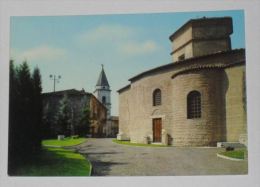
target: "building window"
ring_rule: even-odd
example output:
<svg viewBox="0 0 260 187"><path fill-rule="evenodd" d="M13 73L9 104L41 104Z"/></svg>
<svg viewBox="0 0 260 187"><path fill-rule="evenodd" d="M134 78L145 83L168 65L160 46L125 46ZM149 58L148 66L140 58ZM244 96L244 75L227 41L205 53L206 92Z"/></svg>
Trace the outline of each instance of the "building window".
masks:
<svg viewBox="0 0 260 187"><path fill-rule="evenodd" d="M153 106L156 106L161 105L161 90L160 89L156 89L153 93Z"/></svg>
<svg viewBox="0 0 260 187"><path fill-rule="evenodd" d="M187 99L187 117L188 119L199 118L201 117L201 94L197 91L192 91L188 94Z"/></svg>
<svg viewBox="0 0 260 187"><path fill-rule="evenodd" d="M178 59L180 61L185 60L185 54L183 54L179 56Z"/></svg>
<svg viewBox="0 0 260 187"><path fill-rule="evenodd" d="M106 97L104 95L102 98L102 104L106 104Z"/></svg>

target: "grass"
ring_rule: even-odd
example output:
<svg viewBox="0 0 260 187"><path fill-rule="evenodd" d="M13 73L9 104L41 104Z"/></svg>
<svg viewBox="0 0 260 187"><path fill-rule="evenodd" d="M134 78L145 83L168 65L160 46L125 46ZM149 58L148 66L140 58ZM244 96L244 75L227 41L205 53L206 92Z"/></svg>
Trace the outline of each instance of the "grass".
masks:
<svg viewBox="0 0 260 187"><path fill-rule="evenodd" d="M45 147L39 155L37 155L32 161L31 159L29 163L25 163L18 168L15 173L15 175L22 176L89 176L90 174L91 166L88 160L87 160L81 155L77 153L72 152L71 150L67 150L62 148L50 148Z"/></svg>
<svg viewBox="0 0 260 187"><path fill-rule="evenodd" d="M247 150L245 149L238 149L240 150L229 151L223 152L219 154L232 158L241 159L245 159L245 154L247 154Z"/></svg>
<svg viewBox="0 0 260 187"><path fill-rule="evenodd" d="M135 146L151 147L168 147L165 145L151 144L144 144L136 143L132 143L129 141L124 141L115 139L111 140L115 143L126 145Z"/></svg>
<svg viewBox="0 0 260 187"><path fill-rule="evenodd" d="M84 142L85 140L86 142L86 138L79 138L75 139L68 137L69 138L65 138L64 140L51 139L45 140L42 141L42 145L47 146L71 146L80 144Z"/></svg>
<svg viewBox="0 0 260 187"><path fill-rule="evenodd" d="M43 149L39 154L34 156L33 158L29 159L17 168L13 175L18 176L90 176L91 169L91 165L89 161L85 157L80 154L76 153L71 150L65 149L61 147L60 148L50 147L43 147L47 145L50 146L70 146L79 144L87 140L84 138L79 138L77 139L67 138L64 140L42 140Z"/></svg>

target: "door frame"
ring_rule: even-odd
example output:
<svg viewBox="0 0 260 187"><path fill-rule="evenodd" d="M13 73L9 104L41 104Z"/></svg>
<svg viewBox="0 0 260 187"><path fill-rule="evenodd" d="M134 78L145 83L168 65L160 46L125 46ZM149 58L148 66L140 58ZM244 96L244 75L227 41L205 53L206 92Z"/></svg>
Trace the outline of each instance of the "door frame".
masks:
<svg viewBox="0 0 260 187"><path fill-rule="evenodd" d="M162 141L162 118L153 118L152 120L152 124L153 138L153 142L156 143L161 143ZM156 123L154 122L157 120L161 121L160 122L160 134L159 132L160 136L160 141L156 141L155 138L155 127L154 127Z"/></svg>

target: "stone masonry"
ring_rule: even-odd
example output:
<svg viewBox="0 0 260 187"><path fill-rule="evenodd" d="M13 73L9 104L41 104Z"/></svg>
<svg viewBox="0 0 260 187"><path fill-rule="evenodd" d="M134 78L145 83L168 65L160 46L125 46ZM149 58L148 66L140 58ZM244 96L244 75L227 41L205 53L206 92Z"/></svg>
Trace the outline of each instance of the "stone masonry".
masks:
<svg viewBox="0 0 260 187"><path fill-rule="evenodd" d="M161 143L177 146L216 146L217 142L223 142L227 141L238 142L241 135L246 133L245 80L245 53L244 49L231 50L229 34L232 33L232 22L231 18L202 18L204 19L193 20L185 24L176 34L171 36L171 40L177 42L172 46L181 46L181 48L173 53L173 55L180 55L179 51L186 49L184 60L173 57L174 63L167 64L147 71L129 79L130 85L118 90L119 96L119 139L129 140L134 143L147 143L146 138L153 142L153 119L161 119L162 127L162 134L167 134L168 142L163 135ZM187 119L187 95L194 90L198 91L201 95L201 118ZM153 93L155 89L161 89L161 105L157 106L153 106ZM210 34L205 38L207 24L209 24ZM203 49L209 45L212 46L206 51ZM217 37L213 33L220 32ZM195 36L190 41L189 36Z"/></svg>

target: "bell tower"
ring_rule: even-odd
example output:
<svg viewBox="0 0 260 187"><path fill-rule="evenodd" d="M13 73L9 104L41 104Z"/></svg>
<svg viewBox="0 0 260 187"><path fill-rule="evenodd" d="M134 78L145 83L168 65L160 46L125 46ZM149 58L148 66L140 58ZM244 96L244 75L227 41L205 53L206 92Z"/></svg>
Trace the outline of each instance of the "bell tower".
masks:
<svg viewBox="0 0 260 187"><path fill-rule="evenodd" d="M172 50L171 54L172 56L173 62L180 62L186 59L200 56L207 55L223 51L228 51L232 49L231 44L231 40L230 36L233 32L233 26L231 17L218 17L208 18L205 17L197 19L191 19L170 36L170 39L172 43Z"/></svg>
<svg viewBox="0 0 260 187"><path fill-rule="evenodd" d="M107 110L107 120L111 115L111 95L110 97L111 92L109 84L104 70L104 66L102 63L102 69L99 76L98 81L97 81L94 93L97 99L105 106L106 106Z"/></svg>

